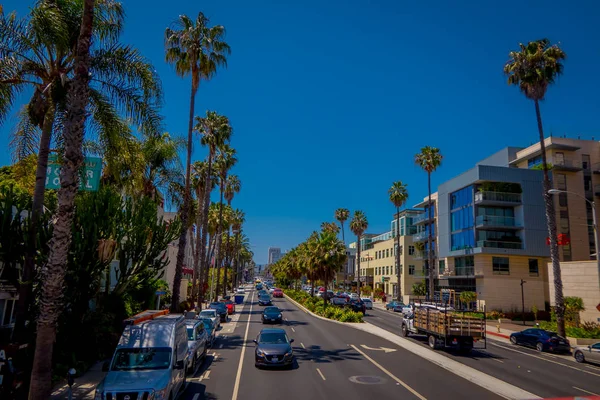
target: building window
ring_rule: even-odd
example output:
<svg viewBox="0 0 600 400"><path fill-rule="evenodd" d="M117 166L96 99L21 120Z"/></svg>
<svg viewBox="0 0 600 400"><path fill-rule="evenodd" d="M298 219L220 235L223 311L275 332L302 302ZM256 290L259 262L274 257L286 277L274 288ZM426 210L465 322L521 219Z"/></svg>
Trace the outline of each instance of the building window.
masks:
<svg viewBox="0 0 600 400"><path fill-rule="evenodd" d="M592 177L587 175L585 176L584 177L584 190L586 191L590 191L592 190L592 186L591 182Z"/></svg>
<svg viewBox="0 0 600 400"><path fill-rule="evenodd" d="M455 274L458 276L474 276L474 256L466 256L464 257L455 257Z"/></svg>
<svg viewBox="0 0 600 400"><path fill-rule="evenodd" d="M390 266L386 267L386 274L389 275L390 273Z"/></svg>
<svg viewBox="0 0 600 400"><path fill-rule="evenodd" d="M443 274L445 271L445 260L439 260L439 274Z"/></svg>
<svg viewBox="0 0 600 400"><path fill-rule="evenodd" d="M413 246L409 246L408 249L409 249L408 252L410 256L411 254L411 256L415 254L415 247Z"/></svg>
<svg viewBox="0 0 600 400"><path fill-rule="evenodd" d="M378 251L376 251L375 254L375 259L378 259Z"/></svg>
<svg viewBox="0 0 600 400"><path fill-rule="evenodd" d="M509 262L509 258L507 257L493 257L493 274L502 275L509 275L510 273Z"/></svg>
<svg viewBox="0 0 600 400"><path fill-rule="evenodd" d="M529 259L529 275L532 276L539 276L539 270L538 263L538 259Z"/></svg>
<svg viewBox="0 0 600 400"><path fill-rule="evenodd" d="M390 257L389 256L389 249L386 249L386 258Z"/></svg>
<svg viewBox="0 0 600 400"><path fill-rule="evenodd" d="M585 170L591 170L590 155L582 154L582 168Z"/></svg>
<svg viewBox="0 0 600 400"><path fill-rule="evenodd" d="M409 270L409 275L414 275L415 273L415 267L414 265L410 265L408 266Z"/></svg>
<svg viewBox="0 0 600 400"><path fill-rule="evenodd" d="M530 169L538 165L541 165L542 163L542 156L540 155L541 156L537 156L528 160L528 168Z"/></svg>
<svg viewBox="0 0 600 400"><path fill-rule="evenodd" d="M556 183L557 189L562 190L567 190L566 177L566 175L564 174L557 174L555 175L556 179Z"/></svg>

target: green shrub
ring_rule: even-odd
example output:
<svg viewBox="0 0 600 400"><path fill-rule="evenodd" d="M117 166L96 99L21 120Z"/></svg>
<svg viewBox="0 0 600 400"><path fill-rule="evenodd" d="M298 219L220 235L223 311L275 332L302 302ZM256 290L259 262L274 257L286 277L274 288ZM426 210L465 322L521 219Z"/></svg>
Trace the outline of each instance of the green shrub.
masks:
<svg viewBox="0 0 600 400"><path fill-rule="evenodd" d="M585 322L579 327L566 326L566 335L570 337L578 338L593 339L600 339L600 324L592 322ZM539 328L555 332L557 331L557 326L556 322L552 322L542 321Z"/></svg>

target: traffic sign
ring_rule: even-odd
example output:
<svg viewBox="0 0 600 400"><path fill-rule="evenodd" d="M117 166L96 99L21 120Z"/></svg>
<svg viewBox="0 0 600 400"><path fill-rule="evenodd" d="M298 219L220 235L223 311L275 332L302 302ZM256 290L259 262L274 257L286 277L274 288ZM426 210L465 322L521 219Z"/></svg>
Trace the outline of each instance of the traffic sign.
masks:
<svg viewBox="0 0 600 400"><path fill-rule="evenodd" d="M102 170L102 159L97 157L85 157L81 177L79 184L79 190L92 191L97 191L99 186L100 178ZM48 157L48 164L46 182L45 188L49 189L60 189L60 164L56 155L53 154Z"/></svg>
<svg viewBox="0 0 600 400"><path fill-rule="evenodd" d="M166 293L166 291L156 291L156 292L155 294L159 296L167 294Z"/></svg>

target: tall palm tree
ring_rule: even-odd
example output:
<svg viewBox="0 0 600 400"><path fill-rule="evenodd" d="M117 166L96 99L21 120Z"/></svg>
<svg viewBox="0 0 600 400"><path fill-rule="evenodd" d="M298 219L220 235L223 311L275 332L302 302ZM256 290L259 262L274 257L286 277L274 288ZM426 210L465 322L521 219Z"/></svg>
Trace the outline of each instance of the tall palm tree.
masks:
<svg viewBox="0 0 600 400"><path fill-rule="evenodd" d="M83 163L82 147L89 97L90 63L90 52L95 0L84 0L81 30L77 42L75 66L75 76L68 86L66 115L63 132L64 144L64 161L60 174L61 187L58 192L58 210L55 216L56 221L49 247L50 251L42 283L42 292L37 327L36 343L29 398L33 400L44 400L50 398L53 345L56 337L56 325L62 309L61 303L68 253L70 248L75 198L79 185L79 169Z"/></svg>
<svg viewBox="0 0 600 400"><path fill-rule="evenodd" d="M183 226L187 225L191 200L191 170L192 138L194 119L195 97L202 79L208 80L215 74L218 67L227 65L227 57L230 53L230 46L223 40L226 31L223 26L208 27L209 20L200 12L195 21L185 15L181 15L178 20L173 23L173 27L165 29L166 61L175 65L176 72L181 78L191 74L191 88L188 127L186 169L184 197L181 209L181 218ZM178 306L180 293L180 285L187 241L187 235L184 229L179 240L178 251L172 297L171 311L176 311Z"/></svg>
<svg viewBox="0 0 600 400"><path fill-rule="evenodd" d="M321 223L321 230L324 231L329 231L335 233L336 235L340 232L340 228L333 222L325 222Z"/></svg>
<svg viewBox="0 0 600 400"><path fill-rule="evenodd" d="M231 203L234 197L241 189L241 183L238 176L233 174L231 175L227 175L224 192L224 197L227 202L228 206L231 207ZM231 263L232 257L230 246L230 230L233 223L233 217L231 223L227 228L226 237L226 242L225 263L224 263L226 271L229 269ZM225 278L224 291L227 287L227 272ZM234 274L235 277L235 271Z"/></svg>
<svg viewBox="0 0 600 400"><path fill-rule="evenodd" d="M429 294L429 299L432 300L434 295L434 288L435 266L434 252L432 247L433 237L432 237L435 224L432 220L431 186L431 173L435 171L440 165L443 157L438 148L426 146L421 149L421 152L415 155L415 163L428 173L428 217L429 221L428 232L428 267L429 284L428 288Z"/></svg>
<svg viewBox="0 0 600 400"><path fill-rule="evenodd" d="M212 165L218 148L230 140L232 129L227 116L222 116L213 111L207 111L206 117L196 117L196 125L194 129L202 135L201 144L208 147L206 175L205 181L207 187L212 187L213 182L212 175L213 174ZM200 260L204 265L204 270L205 282L207 282L208 277L209 259L206 255L206 249L208 234L208 213L203 211L201 228L202 232L200 248ZM204 202L203 209L208 211L210 202L210 189L204 192ZM204 291L200 289L199 294L198 303L204 302Z"/></svg>
<svg viewBox="0 0 600 400"><path fill-rule="evenodd" d="M389 198L396 208L396 230L395 234L396 238L396 247L395 252L397 276L397 301L402 302L401 286L400 251L400 232L399 228L400 222L400 209L408 199L407 185L400 181L395 181L388 191Z"/></svg>
<svg viewBox="0 0 600 400"><path fill-rule="evenodd" d="M566 58L565 52L557 45L551 45L548 38L530 42L526 45L519 44L520 50L509 52L509 60L504 67L504 72L508 77L508 85L517 85L526 97L534 101L542 159L543 181L543 192L548 230L550 239L550 253L554 275L555 297L555 311L557 319L557 329L559 335L565 336L565 323L564 318L565 308L563 294L563 288L558 247L556 219L552 195L548 192L552 188L549 177L540 107L539 102L545 98L547 89L563 71L563 62Z"/></svg>
<svg viewBox="0 0 600 400"><path fill-rule="evenodd" d="M76 58L75 51L81 27L83 9L81 1L71 0L56 1L50 0L38 0L32 9L28 19L18 19L15 14L6 15L0 12L0 124L6 119L20 92L30 90L34 93L19 114L19 122L11 142L14 158L21 159L31 154L38 153L35 185L30 223L30 239L25 256L16 316L15 336L22 337L27 311L31 302L31 292L35 269L35 257L38 250L36 242L36 230L43 206L51 142L61 143L65 140L61 136L67 109L67 91L75 73ZM128 125L120 118L120 113L147 132L159 132L161 121L157 111L157 105L161 96L160 82L153 66L134 48L120 44L118 40L123 24L123 11L121 3L110 1L99 1L94 12L96 16L92 33L96 43L91 51L89 68L91 73L88 110L90 116L87 120L89 134L96 134L97 140L107 147L115 143L120 137L129 135Z"/></svg>
<svg viewBox="0 0 600 400"><path fill-rule="evenodd" d="M337 238L337 233L327 229L310 238L308 242L309 256L309 263L316 268L315 275L324 282L325 288L334 276L336 272L340 270L347 258L344 244ZM327 296L324 296L324 305L327 306ZM288 273L293 275L292 268L288 268Z"/></svg>
<svg viewBox="0 0 600 400"><path fill-rule="evenodd" d="M235 236L235 240L231 256L233 260L235 277L234 282L234 287L236 287L239 283L239 241L243 225L245 221L245 215L243 211L238 209L233 210L232 227L232 231Z"/></svg>
<svg viewBox="0 0 600 400"><path fill-rule="evenodd" d="M342 239L344 243L345 244L346 244L345 239L344 222L349 218L350 213L348 209L344 208L338 208L335 212L335 219L340 223L342 232Z"/></svg>
<svg viewBox="0 0 600 400"><path fill-rule="evenodd" d="M367 219L365 215L361 210L356 210L350 222L350 228L353 233L357 236L357 251L356 268L357 290L360 297L360 270L361 248L361 238L364 233L368 227L368 223Z"/></svg>

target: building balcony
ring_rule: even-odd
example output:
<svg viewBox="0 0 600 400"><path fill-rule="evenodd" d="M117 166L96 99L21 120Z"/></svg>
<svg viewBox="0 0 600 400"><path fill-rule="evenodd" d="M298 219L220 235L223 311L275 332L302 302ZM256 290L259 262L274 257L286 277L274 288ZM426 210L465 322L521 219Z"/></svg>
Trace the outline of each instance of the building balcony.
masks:
<svg viewBox="0 0 600 400"><path fill-rule="evenodd" d="M423 224L430 221L431 220L435 219L435 214L433 211L430 219L429 217L429 212L425 212L413 217L413 223L414 225L418 225Z"/></svg>
<svg viewBox="0 0 600 400"><path fill-rule="evenodd" d="M564 160L554 160L552 164L553 166L553 170L572 172L582 171L582 164L580 161Z"/></svg>
<svg viewBox="0 0 600 400"><path fill-rule="evenodd" d="M454 276L474 276L475 274L475 267L471 266L472 267L456 267L454 272Z"/></svg>
<svg viewBox="0 0 600 400"><path fill-rule="evenodd" d="M412 235L413 242L419 242L424 241L428 239L429 233L425 231Z"/></svg>
<svg viewBox="0 0 600 400"><path fill-rule="evenodd" d="M523 229L522 225L516 221L514 217L502 216L481 215L476 217L475 225L479 228L494 229L504 229L508 228L517 229Z"/></svg>
<svg viewBox="0 0 600 400"><path fill-rule="evenodd" d="M413 256L413 259L416 260L426 260L428 259L428 255L427 251L423 250L424 251L416 251ZM433 251L433 255L435 258L435 251Z"/></svg>
<svg viewBox="0 0 600 400"><path fill-rule="evenodd" d="M482 240L477 242L477 247L484 248L488 248L509 249L523 249L523 242L500 241L496 241Z"/></svg>
<svg viewBox="0 0 600 400"><path fill-rule="evenodd" d="M517 205L522 203L521 194L519 193L493 192L489 191L481 191L475 193L475 198L474 203L480 205Z"/></svg>

